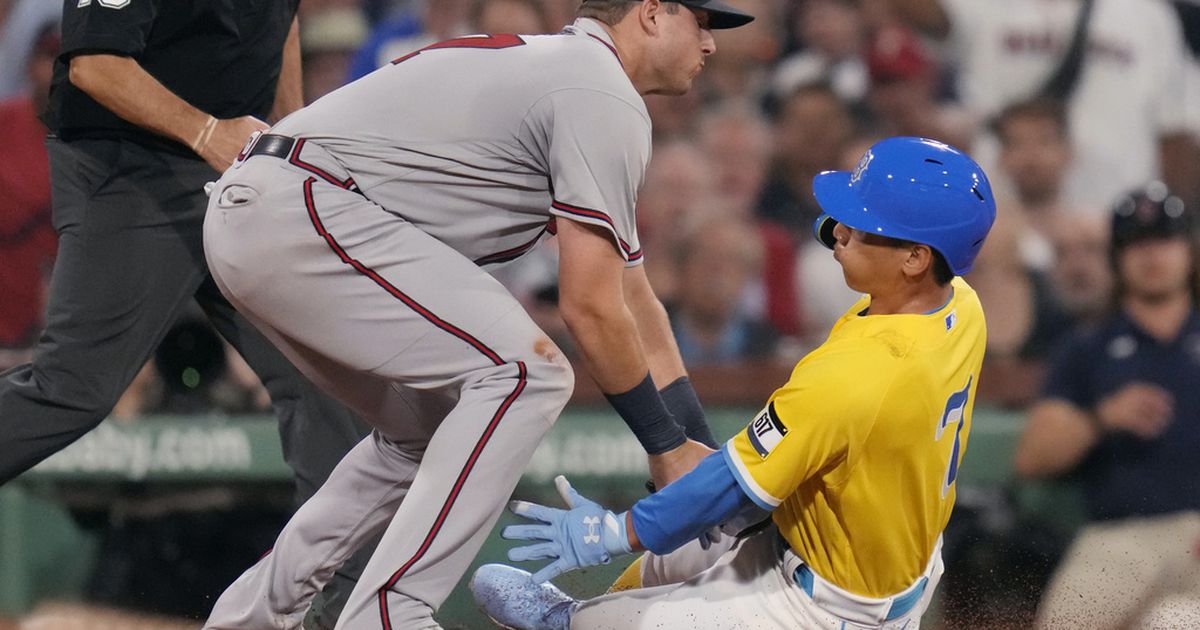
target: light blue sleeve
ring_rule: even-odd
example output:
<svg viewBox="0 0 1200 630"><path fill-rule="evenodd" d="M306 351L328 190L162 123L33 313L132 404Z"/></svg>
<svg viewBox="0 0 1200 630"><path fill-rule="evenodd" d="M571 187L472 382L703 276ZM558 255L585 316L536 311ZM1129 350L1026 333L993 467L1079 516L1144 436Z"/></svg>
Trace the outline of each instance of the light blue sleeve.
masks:
<svg viewBox="0 0 1200 630"><path fill-rule="evenodd" d="M635 532L643 547L658 555L670 553L714 526L723 524L738 514L755 505L742 489L721 453L717 452L707 457L692 471L656 493L637 502L632 509L632 519Z"/></svg>

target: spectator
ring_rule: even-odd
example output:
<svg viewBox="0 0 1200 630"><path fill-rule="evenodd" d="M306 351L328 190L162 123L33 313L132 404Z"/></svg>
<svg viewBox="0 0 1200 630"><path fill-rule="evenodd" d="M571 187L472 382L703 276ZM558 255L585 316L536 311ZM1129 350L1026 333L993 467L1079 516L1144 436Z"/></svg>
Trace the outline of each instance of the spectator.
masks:
<svg viewBox="0 0 1200 630"><path fill-rule="evenodd" d="M727 216L702 221L686 232L675 252L680 272L677 299L671 314L672 327L684 361L689 367L717 363L729 363L771 356L777 336L769 325L751 316L743 310L743 297L760 275L763 258L762 245L755 227L740 218Z"/></svg>
<svg viewBox="0 0 1200 630"><path fill-rule="evenodd" d="M701 150L712 159L717 194L720 198L721 212L747 218L753 213L754 205L766 179L772 150L772 140L769 127L756 110L747 104L732 104L710 111L701 121L699 135ZM764 301L761 306L767 319L777 332L791 336L798 335L802 326L798 308L795 274L796 241L786 229L772 222L760 221L759 227L764 249L764 258L762 284Z"/></svg>
<svg viewBox="0 0 1200 630"><path fill-rule="evenodd" d="M976 290L989 318L985 369L1001 361L1041 359L1069 329L1071 321L1058 305L1045 272L1027 264L1020 255L1020 235L1029 229L1021 216L1011 211L1007 204L1001 206L1005 211L999 212L991 233L967 279ZM1027 401L1035 393L1036 383L1029 383L1028 397L1020 398ZM1011 389L1006 394L1016 395Z"/></svg>
<svg viewBox="0 0 1200 630"><path fill-rule="evenodd" d="M801 246L797 253L794 268L795 283L798 288L798 303L802 325L800 337L803 346L812 349L823 343L830 329L862 295L847 286L842 276L841 267L825 248ZM835 170L854 171L861 158L880 138L870 134L859 134L846 141L839 155ZM802 236L799 242L803 245L811 240Z"/></svg>
<svg viewBox="0 0 1200 630"><path fill-rule="evenodd" d="M854 134L854 123L846 106L827 83L800 88L782 104L775 127L775 151L773 171L759 199L757 213L759 217L787 227L799 234L808 232L820 212L812 193L812 180L817 173L837 167L843 147ZM807 243L812 238L805 238L800 242Z"/></svg>
<svg viewBox="0 0 1200 630"><path fill-rule="evenodd" d="M301 23L301 41L304 102L308 104L343 85L355 53L367 36L368 24L361 10L353 7L343 7L312 14Z"/></svg>
<svg viewBox="0 0 1200 630"><path fill-rule="evenodd" d="M44 141L47 130L38 117L45 109L54 61L59 49L58 25L55 21L43 26L33 43L31 53L20 57L28 61L25 68L29 86L25 95L0 102L0 197L0 297L0 348L26 349L31 347L43 325L44 286L57 249L57 238L51 221L49 167Z"/></svg>
<svg viewBox="0 0 1200 630"><path fill-rule="evenodd" d="M770 127L761 114L749 103L739 100L710 109L701 118L697 135L700 149L711 159L716 192L728 211L743 217L750 216L768 174L773 147Z"/></svg>
<svg viewBox="0 0 1200 630"><path fill-rule="evenodd" d="M425 0L416 4L421 5L401 11L377 25L364 44L356 53L350 65L349 74L346 78L347 83L363 76L399 57L439 41L466 34L471 30L468 23L469 0Z"/></svg>
<svg viewBox="0 0 1200 630"><path fill-rule="evenodd" d="M46 23L59 23L62 13L61 2L42 0L12 0L6 14L0 5L0 59L5 60L0 66L0 100L6 100L27 94L30 87L30 79L26 71L28 67L30 53L35 50L35 41L41 33Z"/></svg>
<svg viewBox="0 0 1200 630"><path fill-rule="evenodd" d="M783 59L773 71L771 88L774 98L782 100L799 88L820 83L828 83L839 98L852 105L861 103L867 94L868 78L862 54L866 39L866 28L859 3L855 0L809 0L796 5L795 20L797 34L803 45L803 49Z"/></svg>
<svg viewBox="0 0 1200 630"><path fill-rule="evenodd" d="M769 88L769 67L780 55L782 47L778 16L778 3L774 0L740 0L736 5L757 18L745 27L716 34L714 38L720 54L712 56L706 63L705 71L698 80L698 86L705 102L710 104L732 99L746 98L758 102L767 95Z"/></svg>
<svg viewBox="0 0 1200 630"><path fill-rule="evenodd" d="M903 26L889 26L880 30L871 37L865 57L870 83L868 98L871 110L875 115L879 133L884 136L914 136L935 139L954 146L969 146L973 123L962 109L937 102L939 77L938 70L932 57L915 34Z"/></svg>
<svg viewBox="0 0 1200 630"><path fill-rule="evenodd" d="M551 26L544 0L473 0L469 18L472 30L482 33L527 34L548 33L558 30L563 25Z"/></svg>
<svg viewBox="0 0 1200 630"><path fill-rule="evenodd" d="M1038 627L1141 628L1192 625L1200 612L1200 566L1194 555L1200 535L1200 388L1200 324L1192 281L1196 264L1188 209L1161 184L1154 184L1121 200L1113 215L1111 254L1118 280L1116 311L1096 330L1082 334L1065 346L1048 369L1041 400L1032 408L1014 458L1017 473L1028 478L1074 474L1082 483L1089 521L1066 555L1040 605Z"/></svg>
<svg viewBox="0 0 1200 630"><path fill-rule="evenodd" d="M686 225L695 221L694 215L710 210L714 204L715 188L712 156L703 152L693 143L681 141L657 146L647 167L645 179L637 201L638 230L643 247L661 254L646 257L645 266L650 282L659 298L666 304L672 303L677 295L678 265L667 252L675 251Z"/></svg>
<svg viewBox="0 0 1200 630"><path fill-rule="evenodd" d="M1077 78L1068 98L1071 137L1075 139L1076 159L1071 170L1068 199L1084 208L1103 208L1116 196L1155 177L1164 177L1170 186L1191 192L1200 182L1195 170L1200 164L1194 157L1194 122L1188 120L1189 98L1195 98L1185 83L1185 51L1179 17L1162 1L1096 0L1086 25L1086 38ZM950 54L958 63L958 91L966 106L982 118L994 116L1008 104L1037 96L1065 59L1085 3L1081 0L1050 2L1043 0L891 0L893 7L914 26L949 43Z"/></svg>
<svg viewBox="0 0 1200 630"><path fill-rule="evenodd" d="M1009 210L1020 217L1026 226L1018 236L1021 257L1028 266L1047 271L1053 261L1053 254L1046 227L1059 216L1088 214L1070 206L1064 198L1066 178L1073 159L1073 149L1068 127L1067 113L1061 102L1046 97L1008 105L996 119L992 127L1000 144L999 173L1010 191Z"/></svg>
<svg viewBox="0 0 1200 630"><path fill-rule="evenodd" d="M1054 263L1049 272L1051 291L1067 315L1077 327L1096 326L1109 312L1113 284L1113 275L1109 257L1109 228L1107 222L1090 216L1066 215L1053 218L1047 228L1054 255Z"/></svg>

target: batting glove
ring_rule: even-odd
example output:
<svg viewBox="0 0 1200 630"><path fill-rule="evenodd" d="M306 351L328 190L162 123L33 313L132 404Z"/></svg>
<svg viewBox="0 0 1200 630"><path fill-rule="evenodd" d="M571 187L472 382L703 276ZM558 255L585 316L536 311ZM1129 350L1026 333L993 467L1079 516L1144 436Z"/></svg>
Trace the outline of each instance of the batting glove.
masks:
<svg viewBox="0 0 1200 630"><path fill-rule="evenodd" d="M534 544L510 549L507 555L510 560L517 562L544 559L555 560L531 576L535 585L545 582L558 575L577 568L606 564L615 556L631 553L626 530L626 513L616 514L575 491L562 475L555 478L556 488L569 509L565 510L522 501L512 501L509 509L517 515L541 523L506 526L501 533L502 537L509 540L539 541Z"/></svg>

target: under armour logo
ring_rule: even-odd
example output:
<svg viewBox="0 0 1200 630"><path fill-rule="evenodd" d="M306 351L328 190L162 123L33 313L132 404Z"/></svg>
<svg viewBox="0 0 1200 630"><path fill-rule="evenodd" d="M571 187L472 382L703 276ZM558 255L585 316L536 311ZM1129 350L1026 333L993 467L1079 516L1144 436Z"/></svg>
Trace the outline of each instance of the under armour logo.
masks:
<svg viewBox="0 0 1200 630"><path fill-rule="evenodd" d="M583 523L588 526L588 534L583 537L583 542L586 544L597 544L600 542L601 538L599 534L599 526L601 521L599 517L591 516L583 517Z"/></svg>

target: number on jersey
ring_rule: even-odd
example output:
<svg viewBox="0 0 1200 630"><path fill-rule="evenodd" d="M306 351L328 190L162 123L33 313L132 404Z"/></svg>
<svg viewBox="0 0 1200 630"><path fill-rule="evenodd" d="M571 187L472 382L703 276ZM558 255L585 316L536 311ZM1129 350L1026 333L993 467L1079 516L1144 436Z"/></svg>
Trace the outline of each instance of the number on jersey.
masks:
<svg viewBox="0 0 1200 630"><path fill-rule="evenodd" d="M935 441L939 441L948 425L957 424L954 434L954 441L947 471L942 488L942 497L944 498L957 476L961 447L961 433L965 418L965 413L974 376L970 374L966 386L960 390L951 394L947 401L935 434Z"/></svg>
<svg viewBox="0 0 1200 630"><path fill-rule="evenodd" d="M471 36L448 40L433 44L393 60L392 65L398 64L424 52L438 49L465 48L494 50L515 47L525 45L526 42L517 35L505 34L497 34L495 35L487 35Z"/></svg>

